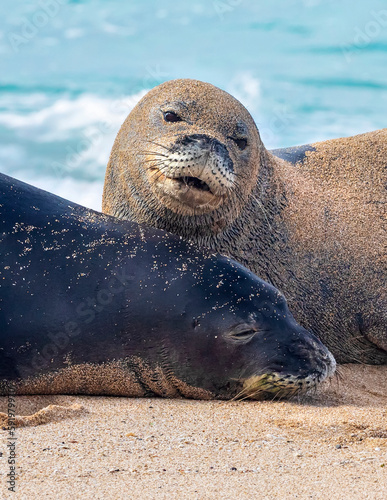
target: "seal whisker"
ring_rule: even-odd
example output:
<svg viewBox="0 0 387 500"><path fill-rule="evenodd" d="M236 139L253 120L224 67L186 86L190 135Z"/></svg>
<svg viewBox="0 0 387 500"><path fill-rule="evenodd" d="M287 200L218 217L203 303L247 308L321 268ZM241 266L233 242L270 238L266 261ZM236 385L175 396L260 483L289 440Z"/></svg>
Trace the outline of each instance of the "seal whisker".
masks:
<svg viewBox="0 0 387 500"><path fill-rule="evenodd" d="M158 179L162 177L166 177L164 173L167 167L165 164L165 160L161 159L157 159L159 160L153 160L149 162L151 164L148 166L148 170L152 170L152 166L153 168L158 170L151 175L158 175L160 176L156 178Z"/></svg>
<svg viewBox="0 0 387 500"><path fill-rule="evenodd" d="M166 181L166 177L160 168L156 169L158 170L152 169L149 170L155 170L151 172L150 175L153 181L158 181L162 180L164 182Z"/></svg>
<svg viewBox="0 0 387 500"><path fill-rule="evenodd" d="M153 159L151 160L146 160L145 162L150 164L148 168L157 167L158 170L161 171L162 171L162 168L159 167L163 167L165 164L165 160L161 159Z"/></svg>
<svg viewBox="0 0 387 500"><path fill-rule="evenodd" d="M253 385L254 384L251 384L247 387L242 388L242 390L238 393L234 397L229 400L232 401L240 400L240 397L246 393Z"/></svg>
<svg viewBox="0 0 387 500"><path fill-rule="evenodd" d="M241 391L232 399L233 401L237 399L240 400L243 395L247 394L246 396L241 399L247 399L245 398L249 397L249 391L251 391L252 387L256 384L256 380L252 380L249 385L248 384L245 388L244 386ZM266 370L261 370L263 374L264 374ZM261 391L262 390L261 387L257 390ZM239 379L242 380L244 379Z"/></svg>
<svg viewBox="0 0 387 500"><path fill-rule="evenodd" d="M172 149L167 147L167 146L161 144L151 140L149 140L145 141L155 145L163 148L170 152L172 152Z"/></svg>
<svg viewBox="0 0 387 500"><path fill-rule="evenodd" d="M163 160L157 160L159 161L153 160L151 164L150 164L148 168L151 170L157 168L157 171L153 174L160 174L164 175L163 170L164 163Z"/></svg>
<svg viewBox="0 0 387 500"><path fill-rule="evenodd" d="M164 154L160 152L153 151L149 151L143 150L145 151L139 151L139 154L143 154L144 156L148 155L152 156L160 156L165 158L169 158L169 156ZM144 161L146 161L145 159Z"/></svg>
<svg viewBox="0 0 387 500"><path fill-rule="evenodd" d="M159 162L159 164L163 165L165 161L163 158L151 158L153 159L148 159L144 160L144 163L149 163L154 164L155 162ZM157 166L157 163L156 164Z"/></svg>
<svg viewBox="0 0 387 500"><path fill-rule="evenodd" d="M167 178L164 174L161 169L158 170L151 174L153 180L159 182L161 179L164 184L167 180Z"/></svg>
<svg viewBox="0 0 387 500"><path fill-rule="evenodd" d="M240 401L244 401L250 398L251 399L255 399L257 395L261 393L263 391L259 390L257 390L255 391L245 395L237 400Z"/></svg>
<svg viewBox="0 0 387 500"><path fill-rule="evenodd" d="M294 388L294 389L285 394L280 397L280 400L282 397L282 399L286 398L286 399L291 401L304 392L299 389L300 388Z"/></svg>

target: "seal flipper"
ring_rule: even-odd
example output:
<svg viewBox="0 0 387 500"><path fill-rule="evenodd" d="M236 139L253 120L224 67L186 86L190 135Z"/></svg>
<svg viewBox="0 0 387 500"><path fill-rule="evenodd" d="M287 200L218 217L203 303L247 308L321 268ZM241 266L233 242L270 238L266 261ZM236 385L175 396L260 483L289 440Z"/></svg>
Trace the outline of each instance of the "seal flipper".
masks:
<svg viewBox="0 0 387 500"><path fill-rule="evenodd" d="M270 153L277 157L295 165L296 164L304 161L305 157L305 153L308 151L316 151L316 148L308 144L305 145L297 146L270 150Z"/></svg>

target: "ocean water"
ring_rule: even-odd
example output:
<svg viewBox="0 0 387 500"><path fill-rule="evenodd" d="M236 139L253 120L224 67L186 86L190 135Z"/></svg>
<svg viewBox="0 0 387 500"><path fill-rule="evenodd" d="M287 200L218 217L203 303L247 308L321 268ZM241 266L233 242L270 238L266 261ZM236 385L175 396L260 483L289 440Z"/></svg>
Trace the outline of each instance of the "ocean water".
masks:
<svg viewBox="0 0 387 500"><path fill-rule="evenodd" d="M95 209L100 209L104 174L110 150L119 127L136 102L152 87L166 80L183 77L195 78L210 82L226 90L242 101L253 115L267 148L283 147L365 132L387 126L387 2L380 0L357 2L346 0L278 0L270 2L259 0L215 0L211 1L133 0L126 2L114 0L49 0L8 2L0 0L0 171Z"/></svg>

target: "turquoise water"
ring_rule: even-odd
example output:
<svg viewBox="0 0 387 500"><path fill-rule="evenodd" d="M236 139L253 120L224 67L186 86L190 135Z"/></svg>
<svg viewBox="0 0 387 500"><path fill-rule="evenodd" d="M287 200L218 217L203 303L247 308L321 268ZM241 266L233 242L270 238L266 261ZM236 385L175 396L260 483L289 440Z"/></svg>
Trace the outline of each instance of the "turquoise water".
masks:
<svg viewBox="0 0 387 500"><path fill-rule="evenodd" d="M232 93L246 105L255 119L267 148L275 148L359 133L387 126L387 2L379 0L356 2L345 0L280 0L276 1L230 0L199 1L145 0L120 1L86 0L43 0L35 2L0 1L0 170L93 208L99 208L105 167L116 132L129 111L146 90L168 79L187 77L208 81Z"/></svg>

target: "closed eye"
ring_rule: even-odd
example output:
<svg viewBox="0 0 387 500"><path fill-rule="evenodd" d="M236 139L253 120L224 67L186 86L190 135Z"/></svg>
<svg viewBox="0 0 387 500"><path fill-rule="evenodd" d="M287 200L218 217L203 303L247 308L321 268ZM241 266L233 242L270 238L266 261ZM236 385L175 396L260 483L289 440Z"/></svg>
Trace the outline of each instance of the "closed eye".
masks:
<svg viewBox="0 0 387 500"><path fill-rule="evenodd" d="M238 138L230 137L235 143L238 147L239 149L244 150L247 146L248 143L246 138Z"/></svg>
<svg viewBox="0 0 387 500"><path fill-rule="evenodd" d="M164 120L168 122L175 122L182 121L182 118L174 112L172 111L166 111L168 112L164 112Z"/></svg>
<svg viewBox="0 0 387 500"><path fill-rule="evenodd" d="M229 332L228 337L232 340L239 343L246 343L248 342L256 335L257 331L246 325L243 326L241 325Z"/></svg>

